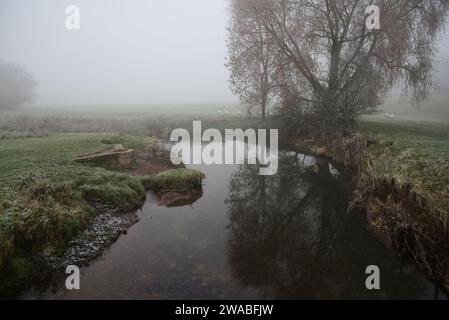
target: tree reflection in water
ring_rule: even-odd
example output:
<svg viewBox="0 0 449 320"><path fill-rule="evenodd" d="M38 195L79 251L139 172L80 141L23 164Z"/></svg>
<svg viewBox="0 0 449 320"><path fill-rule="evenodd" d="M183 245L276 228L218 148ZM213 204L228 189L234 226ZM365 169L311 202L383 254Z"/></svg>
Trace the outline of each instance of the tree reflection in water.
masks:
<svg viewBox="0 0 449 320"><path fill-rule="evenodd" d="M274 176L260 176L256 165L243 165L232 176L229 187L229 195L226 201L229 217L227 250L233 275L242 285L259 288L267 298L355 298L424 297L429 290L427 281L413 268L400 262L368 233L357 215L347 213L348 195L351 187L347 176L342 173L332 174L329 163L325 160L317 159L311 168L310 158L295 152L288 152L279 154L279 172ZM365 268L373 263L381 268L381 291L368 291L365 287Z"/></svg>

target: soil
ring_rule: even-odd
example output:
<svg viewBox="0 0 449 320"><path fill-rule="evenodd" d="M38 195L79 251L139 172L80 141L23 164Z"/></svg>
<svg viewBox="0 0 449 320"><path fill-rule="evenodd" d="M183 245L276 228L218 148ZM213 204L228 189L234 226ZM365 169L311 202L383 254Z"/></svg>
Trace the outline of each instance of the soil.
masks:
<svg viewBox="0 0 449 320"><path fill-rule="evenodd" d="M137 151L135 155L135 164L132 168L127 170L126 172L131 175L135 176L139 176L154 175L170 169L178 168L174 165L173 165L167 155L163 154L156 154L154 155L147 152L141 151Z"/></svg>
<svg viewBox="0 0 449 320"><path fill-rule="evenodd" d="M173 207L188 205L192 204L202 196L202 190L196 190L188 194L185 194L177 192L168 192L159 196L158 205L158 206Z"/></svg>

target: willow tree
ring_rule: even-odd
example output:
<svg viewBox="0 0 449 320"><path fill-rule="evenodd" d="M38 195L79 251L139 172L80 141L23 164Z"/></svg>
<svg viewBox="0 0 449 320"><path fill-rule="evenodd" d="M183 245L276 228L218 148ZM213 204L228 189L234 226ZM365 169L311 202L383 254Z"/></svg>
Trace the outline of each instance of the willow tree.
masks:
<svg viewBox="0 0 449 320"><path fill-rule="evenodd" d="M262 115L262 119L265 120L268 106L275 92L276 86L275 76L278 63L277 58L278 49L270 35L264 28L260 21L248 19L243 12L239 9L238 2L231 2L231 22L228 29L229 37L227 45L228 47L228 53L226 65L230 71L230 85L231 91L239 97L241 101L251 109L256 106L260 106L260 111Z"/></svg>
<svg viewBox="0 0 449 320"><path fill-rule="evenodd" d="M300 89L302 106L311 110L319 123L319 127L324 135L339 133L344 129L350 129L359 116L373 112L389 90L397 85L402 85L404 89L412 92L414 99L418 104L426 98L428 90L432 83L432 74L436 49L436 36L443 26L448 10L448 0L266 0L233 0L234 6L247 21L260 25L273 41L301 85ZM380 9L380 28L370 30L367 26L367 8L374 4Z"/></svg>

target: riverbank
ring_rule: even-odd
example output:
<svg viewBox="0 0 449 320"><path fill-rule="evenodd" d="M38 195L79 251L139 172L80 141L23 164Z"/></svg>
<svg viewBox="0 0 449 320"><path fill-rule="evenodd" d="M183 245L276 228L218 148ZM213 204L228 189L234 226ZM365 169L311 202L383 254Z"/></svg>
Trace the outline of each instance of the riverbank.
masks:
<svg viewBox="0 0 449 320"><path fill-rule="evenodd" d="M398 251L400 255L413 260L430 277L442 285L447 293L449 289L449 209L449 128L444 124L409 121L382 122L378 121L364 121L360 126L360 131L369 139L376 142L368 148L354 194L353 205L360 208L365 212L372 230L382 242Z"/></svg>
<svg viewBox="0 0 449 320"><path fill-rule="evenodd" d="M163 154L156 147L156 141L153 137L121 134L83 133L49 135L44 137L30 137L19 135L10 135L0 141L0 252L0 296L14 296L23 287L28 286L33 278L49 267L58 268L66 262L76 262L84 266L97 257L135 221L132 216L123 213L134 211L142 205L146 197L147 181L158 181L157 174L165 171L170 173L175 168ZM110 150L112 145L118 144L135 151L135 155L129 167L112 170L94 164L74 162L79 155L96 154ZM187 187L192 184L189 174L202 180L202 174L186 169L178 169L176 189L183 181ZM165 189L170 190L169 184Z"/></svg>
<svg viewBox="0 0 449 320"><path fill-rule="evenodd" d="M359 123L358 130L360 134L340 141L329 141L306 139L296 142L296 146L310 150L314 154L330 158L348 167L353 172L355 188L352 198L351 207L365 214L370 229L386 246L394 249L403 257L413 260L428 276L438 282L448 291L449 287L449 258L447 254L449 247L449 130L446 124L430 123L419 123L415 121L370 121L366 120Z"/></svg>

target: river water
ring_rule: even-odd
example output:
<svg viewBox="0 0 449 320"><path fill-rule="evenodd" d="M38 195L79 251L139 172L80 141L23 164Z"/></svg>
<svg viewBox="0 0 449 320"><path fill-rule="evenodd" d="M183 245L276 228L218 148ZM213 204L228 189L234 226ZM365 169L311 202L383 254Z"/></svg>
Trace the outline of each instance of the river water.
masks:
<svg viewBox="0 0 449 320"><path fill-rule="evenodd" d="M60 299L250 299L351 298L360 299L413 298L422 299L445 298L426 277L411 264L400 260L369 233L358 214L347 214L347 198L351 188L348 177L327 161L296 152L280 152L279 169L275 176L260 176L255 165L204 165L190 166L206 173L202 196L193 203L178 207L160 207L156 196L150 193L144 205L137 213L140 220L135 224L97 260L81 270L81 290L69 291L61 283L40 294L28 294L23 298ZM370 265L377 265L380 269L380 290L367 290L365 268Z"/></svg>

